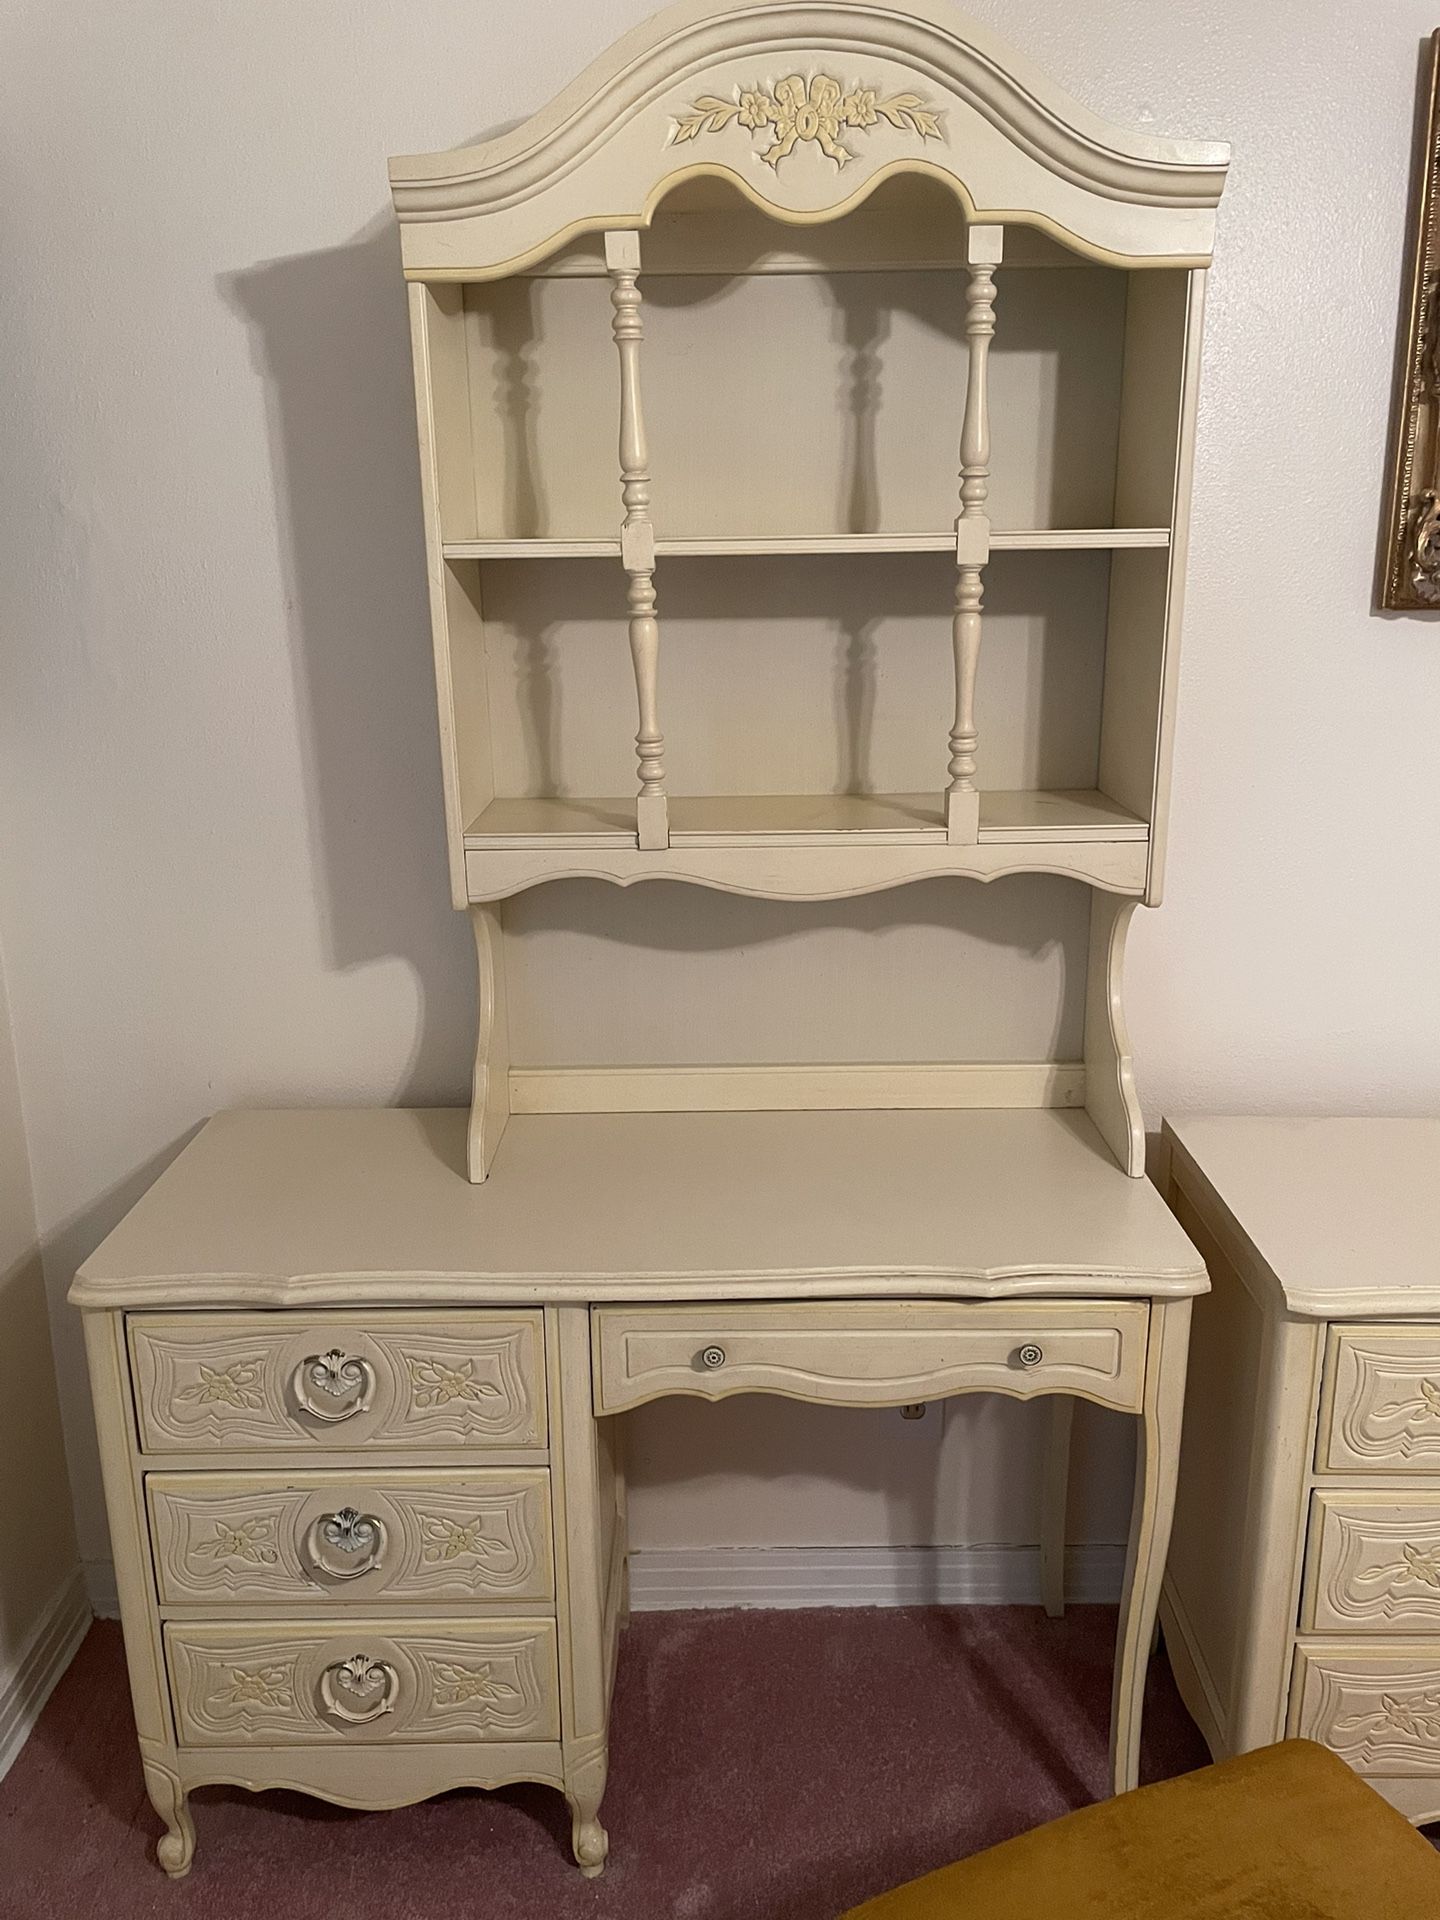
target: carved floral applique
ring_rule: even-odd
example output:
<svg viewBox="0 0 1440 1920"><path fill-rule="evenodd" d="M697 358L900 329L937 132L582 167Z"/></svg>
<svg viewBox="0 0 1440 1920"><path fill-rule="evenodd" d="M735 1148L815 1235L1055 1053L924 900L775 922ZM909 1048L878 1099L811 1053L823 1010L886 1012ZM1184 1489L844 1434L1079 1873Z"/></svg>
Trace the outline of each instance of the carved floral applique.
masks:
<svg viewBox="0 0 1440 1920"><path fill-rule="evenodd" d="M262 1359L258 1358L234 1362L227 1370L200 1363L198 1381L179 1391L176 1397L179 1402L204 1405L219 1404L242 1410L259 1410L265 1403L262 1385Z"/></svg>
<svg viewBox="0 0 1440 1920"><path fill-rule="evenodd" d="M516 1688L495 1678L489 1662L471 1668L457 1662L431 1661L430 1665L436 1684L435 1700L439 1704L459 1704L475 1701L498 1705L519 1699L520 1695Z"/></svg>
<svg viewBox="0 0 1440 1920"><path fill-rule="evenodd" d="M422 1549L422 1558L426 1563L433 1564L471 1557L483 1560L494 1559L505 1550L503 1541L484 1536L484 1516L478 1516L464 1522L419 1513L422 1533L428 1543Z"/></svg>
<svg viewBox="0 0 1440 1920"><path fill-rule="evenodd" d="M213 1537L197 1544L193 1550L196 1555L217 1560L238 1560L257 1565L274 1565L279 1557L272 1543L274 1526L273 1516L251 1517L235 1526L217 1519Z"/></svg>
<svg viewBox="0 0 1440 1920"><path fill-rule="evenodd" d="M457 1366L448 1366L435 1357L406 1356L416 1407L426 1409L456 1401L475 1403L481 1400L502 1397L500 1388L488 1381L476 1377L474 1357L467 1358Z"/></svg>
<svg viewBox="0 0 1440 1920"><path fill-rule="evenodd" d="M1342 1740L1363 1734L1367 1744L1386 1731L1429 1742L1440 1742L1440 1688L1406 1698L1393 1694L1382 1694L1379 1707L1336 1723L1333 1729L1335 1737Z"/></svg>
<svg viewBox="0 0 1440 1920"><path fill-rule="evenodd" d="M939 117L921 95L904 91L882 98L877 87L856 85L847 92L840 81L829 75L815 74L808 79L792 74L768 89L757 86L738 88L730 101L711 94L698 97L686 112L676 117L671 144L693 141L701 134L718 134L734 123L754 132L773 127L775 138L758 156L776 170L801 142L812 142L840 168L858 156L840 137L845 130L866 131L883 121L897 130L917 135L923 140L944 139Z"/></svg>
<svg viewBox="0 0 1440 1920"><path fill-rule="evenodd" d="M231 1666L229 1685L218 1689L209 1696L210 1703L223 1706L255 1705L288 1709L293 1703L290 1668L283 1665L271 1665L253 1669Z"/></svg>

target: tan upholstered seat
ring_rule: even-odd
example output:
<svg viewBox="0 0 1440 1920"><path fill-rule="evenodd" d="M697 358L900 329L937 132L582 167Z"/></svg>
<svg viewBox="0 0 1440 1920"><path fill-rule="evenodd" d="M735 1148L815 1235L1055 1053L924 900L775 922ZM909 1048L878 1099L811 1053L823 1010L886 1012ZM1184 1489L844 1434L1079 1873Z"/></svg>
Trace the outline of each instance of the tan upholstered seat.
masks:
<svg viewBox="0 0 1440 1920"><path fill-rule="evenodd" d="M848 1920L1116 1920L1440 1920L1440 1857L1422 1835L1328 1751L1308 1741L1289 1741L1091 1806L887 1893L854 1910Z"/></svg>

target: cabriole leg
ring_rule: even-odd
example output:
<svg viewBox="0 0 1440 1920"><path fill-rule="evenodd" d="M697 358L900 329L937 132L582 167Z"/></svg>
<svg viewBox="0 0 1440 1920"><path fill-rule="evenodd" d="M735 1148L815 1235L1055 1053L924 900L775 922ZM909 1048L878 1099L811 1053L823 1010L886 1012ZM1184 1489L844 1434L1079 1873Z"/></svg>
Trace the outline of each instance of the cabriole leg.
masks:
<svg viewBox="0 0 1440 1920"><path fill-rule="evenodd" d="M176 1774L158 1762L146 1758L144 1768L148 1798L167 1830L157 1843L157 1858L164 1871L173 1878L180 1878L189 1872L194 1853L196 1834L186 1795Z"/></svg>
<svg viewBox="0 0 1440 1920"><path fill-rule="evenodd" d="M1111 1720L1111 1779L1115 1794L1138 1786L1141 1725L1145 1682L1174 1510L1181 1433L1191 1302L1187 1298L1151 1303L1143 1408L1139 1423L1134 1497L1117 1641Z"/></svg>

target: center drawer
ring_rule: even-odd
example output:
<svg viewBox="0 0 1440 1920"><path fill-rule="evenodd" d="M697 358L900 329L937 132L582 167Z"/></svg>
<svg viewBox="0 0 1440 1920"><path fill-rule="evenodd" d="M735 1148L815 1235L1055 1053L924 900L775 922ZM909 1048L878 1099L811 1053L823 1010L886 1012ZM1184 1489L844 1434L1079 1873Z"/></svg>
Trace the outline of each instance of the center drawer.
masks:
<svg viewBox="0 0 1440 1920"><path fill-rule="evenodd" d="M140 1444L146 1453L192 1453L221 1447L234 1451L294 1448L349 1449L362 1444L404 1449L544 1446L546 1435L542 1315L538 1312L376 1312L357 1323L340 1312L326 1315L245 1312L141 1314L130 1317L129 1332Z"/></svg>
<svg viewBox="0 0 1440 1920"><path fill-rule="evenodd" d="M554 1599L548 1473L545 1469L432 1470L276 1474L152 1473L145 1480L160 1604L166 1606L218 1605L233 1601L326 1606L368 1604L381 1593L390 1600L548 1605Z"/></svg>
<svg viewBox="0 0 1440 1920"><path fill-rule="evenodd" d="M961 1303L901 1301L784 1305L598 1308L591 1313L596 1413L612 1415L666 1394L691 1394L714 1400L736 1393L764 1391L824 1404L888 1407L965 1391L995 1391L1022 1397L1063 1390L1120 1410L1137 1411L1141 1403L1148 1314L1144 1304L1036 1302Z"/></svg>

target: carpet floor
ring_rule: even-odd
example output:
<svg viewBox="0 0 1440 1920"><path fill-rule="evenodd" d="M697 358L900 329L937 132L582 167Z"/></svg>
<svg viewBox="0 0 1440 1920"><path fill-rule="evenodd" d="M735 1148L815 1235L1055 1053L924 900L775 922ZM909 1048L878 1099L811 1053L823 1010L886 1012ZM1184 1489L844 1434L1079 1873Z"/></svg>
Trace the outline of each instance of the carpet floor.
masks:
<svg viewBox="0 0 1440 1920"><path fill-rule="evenodd" d="M171 1884L153 1862L157 1822L143 1794L118 1625L97 1622L0 1789L0 1917L19 1920L455 1920L829 1920L859 1899L1089 1802L1104 1791L1114 1610L1080 1606L1053 1622L1037 1608L964 1607L638 1614L623 1643L612 1722L611 1785L602 1811L612 1839L603 1877L586 1882L569 1862L567 1809L558 1794L537 1785L455 1793L400 1811L358 1814L290 1793L204 1788L193 1797L199 1840L191 1876ZM1161 1656L1151 1664L1145 1727L1144 1778L1164 1778L1208 1759Z"/></svg>

